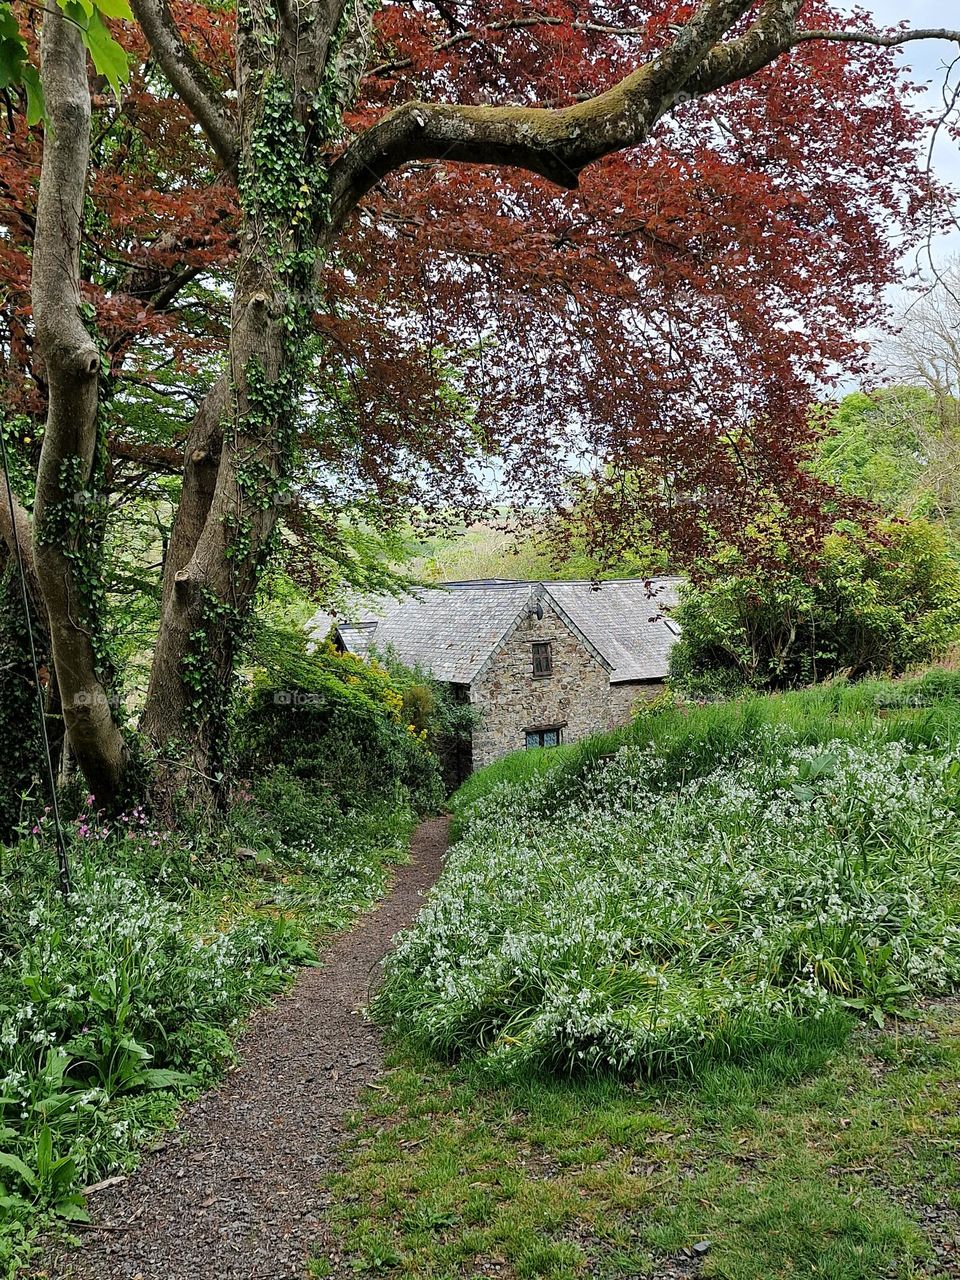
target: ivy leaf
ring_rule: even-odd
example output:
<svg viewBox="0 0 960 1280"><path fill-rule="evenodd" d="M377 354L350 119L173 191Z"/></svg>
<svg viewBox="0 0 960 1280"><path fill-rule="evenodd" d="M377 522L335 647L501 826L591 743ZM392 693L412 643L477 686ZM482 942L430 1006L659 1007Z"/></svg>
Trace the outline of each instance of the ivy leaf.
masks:
<svg viewBox="0 0 960 1280"><path fill-rule="evenodd" d="M116 40L111 35L98 11L94 10L91 16L84 36L84 40L98 73L104 75L117 95L119 96L120 86L129 79L129 68L127 54Z"/></svg>

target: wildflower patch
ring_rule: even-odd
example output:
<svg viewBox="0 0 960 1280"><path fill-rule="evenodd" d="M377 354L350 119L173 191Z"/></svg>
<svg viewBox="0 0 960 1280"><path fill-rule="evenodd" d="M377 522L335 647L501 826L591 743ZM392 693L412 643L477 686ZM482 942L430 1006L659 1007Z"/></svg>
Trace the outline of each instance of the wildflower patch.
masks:
<svg viewBox="0 0 960 1280"><path fill-rule="evenodd" d="M389 963L379 1011L412 1038L444 1057L471 1055L507 1073L530 1067L567 1071L583 1067L645 1076L689 1070L708 1056L741 1057L775 1041L788 1021L844 1010L882 1022L887 1013L906 1011L919 995L950 990L960 977L960 759L945 747L866 738L859 744L841 738L804 746L786 727L766 726L744 735L734 749L700 776L681 779L656 747L629 745L588 765L565 790L552 774L496 787L469 805L446 871L413 929L403 936Z"/></svg>

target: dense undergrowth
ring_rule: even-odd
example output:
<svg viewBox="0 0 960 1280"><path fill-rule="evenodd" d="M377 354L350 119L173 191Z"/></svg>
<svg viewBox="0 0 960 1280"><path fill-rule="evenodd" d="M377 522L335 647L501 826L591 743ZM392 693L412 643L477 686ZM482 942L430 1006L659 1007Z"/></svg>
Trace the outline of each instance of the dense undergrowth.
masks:
<svg viewBox="0 0 960 1280"><path fill-rule="evenodd" d="M778 1040L786 1024L844 1010L875 1017L906 1010L922 994L946 991L960 978L960 678L939 671L914 682L827 686L813 691L712 706L666 708L641 718L628 729L575 747L509 758L472 778L456 798L460 837L432 899L391 958L379 1009L407 1035L440 1055L475 1057L499 1071L602 1069L633 1075L687 1072L711 1058L741 1059Z"/></svg>
<svg viewBox="0 0 960 1280"><path fill-rule="evenodd" d="M340 927L381 892L389 864L402 855L411 812L376 806L364 816L319 804L289 780L275 776L236 806L231 825L215 835L156 830L139 810L113 823L91 815L70 826L74 889L66 902L58 893L48 832L39 829L2 852L0 919L0 1274L12 1273L51 1213L68 1221L85 1217L83 1187L135 1162L137 1148L152 1131L170 1121L183 1098L210 1084L233 1057L233 1040L244 1014L282 988L294 966L314 960L317 935ZM288 803L280 823L263 803Z"/></svg>
<svg viewBox="0 0 960 1280"><path fill-rule="evenodd" d="M318 938L343 926L383 891L390 864L401 858L415 815L432 809L444 793L440 745L456 728L457 718L416 675L323 652L311 660L300 645L260 668L253 689L237 709L235 737L240 767L226 812L215 825L184 819L177 831L157 826L143 808L109 819L81 800L66 830L73 889L66 901L59 893L49 812L28 820L14 840L0 845L0 1275L15 1275L38 1233L55 1220L83 1220L84 1188L133 1164L146 1137L172 1120L183 1099L208 1086L233 1059L236 1034L245 1015L283 987L295 966L315 960Z"/></svg>

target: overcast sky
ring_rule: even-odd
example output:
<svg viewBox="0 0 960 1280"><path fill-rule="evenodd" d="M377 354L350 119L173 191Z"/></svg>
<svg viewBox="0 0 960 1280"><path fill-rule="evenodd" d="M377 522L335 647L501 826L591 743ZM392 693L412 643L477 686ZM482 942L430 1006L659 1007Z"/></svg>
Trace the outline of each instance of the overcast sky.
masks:
<svg viewBox="0 0 960 1280"><path fill-rule="evenodd" d="M879 26L886 27L907 20L913 28L957 28L960 24L960 7L955 0L864 0L864 7L874 13ZM927 99L932 108L941 107L946 64L957 56L956 46L944 42L930 41L907 45L899 56L910 69L916 82L928 84ZM935 166L937 173L950 182L960 191L960 145L957 141L942 137L936 149ZM950 256L960 256L960 230L955 229L950 236L939 236L934 244L934 257L939 266ZM846 4L840 7L850 11L853 6Z"/></svg>

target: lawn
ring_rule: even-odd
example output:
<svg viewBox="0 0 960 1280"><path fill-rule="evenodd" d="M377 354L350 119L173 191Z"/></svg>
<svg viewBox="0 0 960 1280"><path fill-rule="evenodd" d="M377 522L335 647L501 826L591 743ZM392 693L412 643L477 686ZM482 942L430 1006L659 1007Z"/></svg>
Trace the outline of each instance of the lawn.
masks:
<svg viewBox="0 0 960 1280"><path fill-rule="evenodd" d="M832 1280L957 1276L960 1272L960 1114L960 1004L951 999L926 1005L920 1021L849 1029L843 1017L823 1020L744 1065L714 1064L686 1083L531 1077L496 1086L469 1069L433 1065L407 1053L369 1096L356 1124L348 1169L332 1186L336 1227L346 1256L314 1261L313 1275L385 1273L434 1280L479 1276L531 1278L715 1276L738 1280L809 1276Z"/></svg>
<svg viewBox="0 0 960 1280"><path fill-rule="evenodd" d="M335 1188L339 1229L350 1266L417 1277L721 1276L734 1280L817 1275L835 1280L960 1275L960 1180L957 1175L960 1006L954 993L960 973L960 680L937 671L917 681L825 687L808 693L695 708L664 708L613 734L562 750L513 756L473 777L454 799L457 838L443 875L416 924L396 945L376 1008L397 1039L396 1067L368 1098L349 1167ZM316 1275L342 1264L320 1258Z"/></svg>

